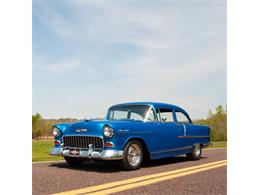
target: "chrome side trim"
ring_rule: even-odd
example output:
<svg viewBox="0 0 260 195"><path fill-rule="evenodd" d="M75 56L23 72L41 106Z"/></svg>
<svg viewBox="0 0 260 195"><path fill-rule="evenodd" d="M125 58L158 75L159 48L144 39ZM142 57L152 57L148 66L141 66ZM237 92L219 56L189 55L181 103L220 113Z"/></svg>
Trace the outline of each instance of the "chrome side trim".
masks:
<svg viewBox="0 0 260 195"><path fill-rule="evenodd" d="M128 132L130 130L128 129L120 129L117 131L122 132Z"/></svg>
<svg viewBox="0 0 260 195"><path fill-rule="evenodd" d="M177 136L177 138L209 138L211 136Z"/></svg>
<svg viewBox="0 0 260 195"><path fill-rule="evenodd" d="M172 152L181 150L192 149L192 146L186 146L184 147L183 147L171 149L162 150L154 152L151 152L151 154L157 154L161 153Z"/></svg>
<svg viewBox="0 0 260 195"><path fill-rule="evenodd" d="M186 136L186 128L185 124L183 124L184 132L184 136Z"/></svg>

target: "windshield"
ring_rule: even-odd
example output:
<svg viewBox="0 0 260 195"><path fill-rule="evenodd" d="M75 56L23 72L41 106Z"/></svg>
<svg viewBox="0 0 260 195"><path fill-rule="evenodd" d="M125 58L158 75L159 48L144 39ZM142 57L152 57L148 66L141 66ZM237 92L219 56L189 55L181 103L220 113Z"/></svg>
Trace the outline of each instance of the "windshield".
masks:
<svg viewBox="0 0 260 195"><path fill-rule="evenodd" d="M107 119L110 120L134 120L151 121L155 121L155 117L153 109L150 106L146 105L121 105L119 106L115 106L110 108L108 111Z"/></svg>

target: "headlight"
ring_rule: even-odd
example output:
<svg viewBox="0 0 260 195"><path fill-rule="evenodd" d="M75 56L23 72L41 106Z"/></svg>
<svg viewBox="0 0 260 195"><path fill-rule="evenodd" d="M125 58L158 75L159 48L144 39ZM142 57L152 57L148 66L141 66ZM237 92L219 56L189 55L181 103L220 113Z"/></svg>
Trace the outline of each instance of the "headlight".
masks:
<svg viewBox="0 0 260 195"><path fill-rule="evenodd" d="M113 135L113 129L112 128L108 126L104 126L104 135L107 137L112 137Z"/></svg>
<svg viewBox="0 0 260 195"><path fill-rule="evenodd" d="M60 131L56 126L55 128L54 126L53 131L52 133L54 137L58 137L60 135Z"/></svg>

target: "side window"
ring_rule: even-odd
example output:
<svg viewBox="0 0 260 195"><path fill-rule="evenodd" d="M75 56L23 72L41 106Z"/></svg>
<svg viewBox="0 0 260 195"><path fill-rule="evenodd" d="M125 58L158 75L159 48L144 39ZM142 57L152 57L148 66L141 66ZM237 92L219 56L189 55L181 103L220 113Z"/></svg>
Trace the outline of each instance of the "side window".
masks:
<svg viewBox="0 0 260 195"><path fill-rule="evenodd" d="M174 112L176 113L176 117L178 122L181 123L190 123L190 122L184 113L183 113L179 111Z"/></svg>
<svg viewBox="0 0 260 195"><path fill-rule="evenodd" d="M159 119L161 119L161 122L174 122L173 113L174 112L170 109L166 109L162 108L161 109L157 109L157 117L159 113L160 115Z"/></svg>

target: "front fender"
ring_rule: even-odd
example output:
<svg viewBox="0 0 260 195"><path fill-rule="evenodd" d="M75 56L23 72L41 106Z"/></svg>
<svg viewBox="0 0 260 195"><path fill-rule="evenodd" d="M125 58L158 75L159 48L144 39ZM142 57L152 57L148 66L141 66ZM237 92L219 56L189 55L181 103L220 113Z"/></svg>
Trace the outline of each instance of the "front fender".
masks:
<svg viewBox="0 0 260 195"><path fill-rule="evenodd" d="M140 136L131 136L129 137L123 142L122 149L124 149L127 143L131 140L142 140L142 141L147 147L147 144L146 144L144 139Z"/></svg>
<svg viewBox="0 0 260 195"><path fill-rule="evenodd" d="M70 125L67 123L63 123L61 124L57 124L53 125L52 129L53 128L55 127L58 128L60 131L60 135L54 139L56 139L61 141L63 140L61 140L63 135L65 134L66 130L66 128Z"/></svg>

